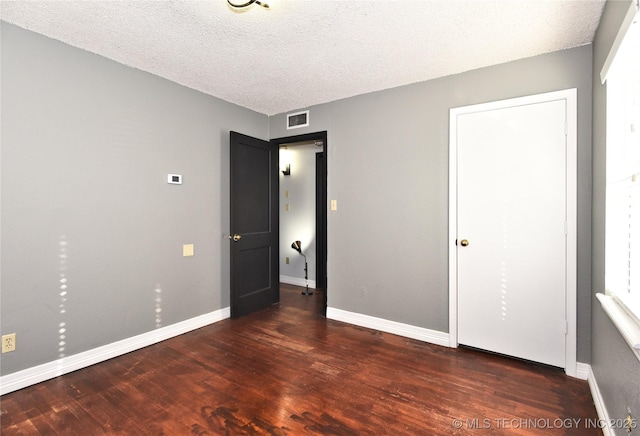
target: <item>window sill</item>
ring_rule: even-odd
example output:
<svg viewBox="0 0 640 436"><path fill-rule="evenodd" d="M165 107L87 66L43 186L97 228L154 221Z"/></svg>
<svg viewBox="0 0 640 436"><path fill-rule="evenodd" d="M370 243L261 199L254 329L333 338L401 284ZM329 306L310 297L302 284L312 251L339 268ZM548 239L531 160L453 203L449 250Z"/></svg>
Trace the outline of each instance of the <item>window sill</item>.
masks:
<svg viewBox="0 0 640 436"><path fill-rule="evenodd" d="M626 310L615 297L599 293L596 296L600 302L603 309L610 318L625 340L639 361L640 361L640 326L636 321Z"/></svg>

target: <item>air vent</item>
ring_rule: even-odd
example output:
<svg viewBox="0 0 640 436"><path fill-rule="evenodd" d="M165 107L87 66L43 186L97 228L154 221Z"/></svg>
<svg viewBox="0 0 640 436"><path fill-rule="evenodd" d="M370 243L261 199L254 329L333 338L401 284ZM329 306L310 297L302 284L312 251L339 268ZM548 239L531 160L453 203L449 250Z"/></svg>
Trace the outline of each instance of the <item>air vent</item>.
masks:
<svg viewBox="0 0 640 436"><path fill-rule="evenodd" d="M309 110L293 113L287 115L287 129L291 129L309 126Z"/></svg>

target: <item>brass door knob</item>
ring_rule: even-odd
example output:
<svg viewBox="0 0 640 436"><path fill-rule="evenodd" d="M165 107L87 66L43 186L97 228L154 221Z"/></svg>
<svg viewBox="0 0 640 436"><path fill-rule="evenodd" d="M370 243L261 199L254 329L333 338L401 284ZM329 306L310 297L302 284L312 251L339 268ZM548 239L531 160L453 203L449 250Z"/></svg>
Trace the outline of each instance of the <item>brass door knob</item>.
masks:
<svg viewBox="0 0 640 436"><path fill-rule="evenodd" d="M469 241L465 239L464 239L460 241L460 245L464 247L468 246L469 245Z"/></svg>
<svg viewBox="0 0 640 436"><path fill-rule="evenodd" d="M235 234L231 236L230 234L229 239L231 239L235 242L239 241L242 237L240 234Z"/></svg>

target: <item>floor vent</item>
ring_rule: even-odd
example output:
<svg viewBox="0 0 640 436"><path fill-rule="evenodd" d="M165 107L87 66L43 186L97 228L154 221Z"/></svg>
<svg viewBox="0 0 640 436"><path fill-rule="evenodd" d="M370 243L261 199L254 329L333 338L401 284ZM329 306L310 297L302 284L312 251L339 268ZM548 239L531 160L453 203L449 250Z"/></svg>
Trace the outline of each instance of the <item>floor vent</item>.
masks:
<svg viewBox="0 0 640 436"><path fill-rule="evenodd" d="M287 114L287 129L291 129L309 126L309 110L305 111Z"/></svg>

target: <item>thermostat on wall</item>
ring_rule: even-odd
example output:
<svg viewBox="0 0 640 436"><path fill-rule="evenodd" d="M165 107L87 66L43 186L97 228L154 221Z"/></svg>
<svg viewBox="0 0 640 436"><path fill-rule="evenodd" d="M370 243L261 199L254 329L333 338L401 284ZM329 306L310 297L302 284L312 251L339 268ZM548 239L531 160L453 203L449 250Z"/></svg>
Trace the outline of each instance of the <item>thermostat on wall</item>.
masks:
<svg viewBox="0 0 640 436"><path fill-rule="evenodd" d="M168 174L167 178L167 182L170 184L182 184L182 175L174 174Z"/></svg>

